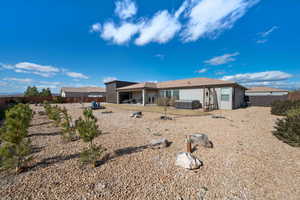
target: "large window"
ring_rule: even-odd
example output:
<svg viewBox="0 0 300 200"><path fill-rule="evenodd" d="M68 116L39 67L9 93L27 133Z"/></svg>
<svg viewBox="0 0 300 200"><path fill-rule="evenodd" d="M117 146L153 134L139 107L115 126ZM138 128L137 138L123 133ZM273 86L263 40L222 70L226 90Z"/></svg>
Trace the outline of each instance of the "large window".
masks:
<svg viewBox="0 0 300 200"><path fill-rule="evenodd" d="M177 100L179 99L179 90L161 90L160 93L160 97L167 98L165 97L169 98L173 98Z"/></svg>

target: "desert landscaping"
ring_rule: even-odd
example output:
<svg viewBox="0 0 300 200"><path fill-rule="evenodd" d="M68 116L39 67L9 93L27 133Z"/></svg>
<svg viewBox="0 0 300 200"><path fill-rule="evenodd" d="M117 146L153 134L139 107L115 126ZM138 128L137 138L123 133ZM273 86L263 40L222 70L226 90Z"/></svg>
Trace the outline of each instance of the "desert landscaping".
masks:
<svg viewBox="0 0 300 200"><path fill-rule="evenodd" d="M170 115L174 120L160 120L161 114L153 112L144 112L141 118L131 118L132 111L107 104L105 109L113 112L101 113L105 110L93 110L93 113L98 120L98 124L103 134L94 139L96 144L101 145L107 149L98 167L83 165L79 162L79 154L87 145L80 140L66 143L61 140L60 127L55 127L46 115L39 115L38 111L45 109L41 106L30 105L35 113L29 129L29 136L34 147L34 157L28 170L17 175L0 172L0 199L76 199L80 200L99 199L107 200L114 199L131 199L135 200L146 199L190 200L217 199L231 200L240 199L276 199L295 200L300 198L300 149L292 147L282 142L272 135L273 126L279 117L270 114L270 108L262 107L252 107L228 111L220 110L211 112L207 115L195 116ZM198 145L193 148L193 155L204 163L199 169L191 170L184 169L175 165L176 155L180 152L186 151L185 136L195 133L205 133L213 143L213 148L208 148ZM62 104L59 107L66 107L73 119L77 119L82 113L83 109L80 103ZM149 144L152 140L164 138L171 142L169 147L156 149L149 148ZM225 118L213 118L214 114ZM84 104L86 108L90 104Z"/></svg>

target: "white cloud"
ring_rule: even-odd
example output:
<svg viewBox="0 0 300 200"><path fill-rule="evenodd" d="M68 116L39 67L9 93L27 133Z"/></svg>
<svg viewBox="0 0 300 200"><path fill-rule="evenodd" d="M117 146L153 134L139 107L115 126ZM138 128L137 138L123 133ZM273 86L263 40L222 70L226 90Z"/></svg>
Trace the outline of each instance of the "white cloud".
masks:
<svg viewBox="0 0 300 200"><path fill-rule="evenodd" d="M98 32L101 30L101 38L105 40L109 40L116 44L123 44L129 41L135 34L139 33L139 36L135 40L135 44L140 46L152 42L165 43L171 40L180 30L182 39L185 42L195 41L201 37L205 37L215 38L224 30L232 28L235 22L240 18L246 14L247 10L261 0L184 0L180 7L172 13L170 13L166 10L157 11L153 17L149 19L142 17L137 20L132 18L130 23L126 20L137 14L137 7L134 1L128 0L124 0L122 1L117 1L116 4L115 14L121 18L121 25L117 25L113 22L106 22L101 29L100 23L92 25L93 32ZM184 25L183 27L179 19L183 18Z"/></svg>
<svg viewBox="0 0 300 200"><path fill-rule="evenodd" d="M239 52L234 52L236 53L229 54L225 54L221 56L217 56L208 60L207 60L203 62L210 65L214 65L215 66L224 64L235 61L235 58L234 57L239 55Z"/></svg>
<svg viewBox="0 0 300 200"><path fill-rule="evenodd" d="M261 44L263 44L267 42L269 40L265 39L260 39L262 40L257 40L256 43Z"/></svg>
<svg viewBox="0 0 300 200"><path fill-rule="evenodd" d="M88 79L88 76L85 75L81 73L73 72L67 72L66 75L70 77L75 78Z"/></svg>
<svg viewBox="0 0 300 200"><path fill-rule="evenodd" d="M264 72L250 73L231 75L233 76L225 76L221 79L224 80L233 81L243 83L257 82L272 81L279 81L286 80L292 77L292 75L284 72L278 71L266 71Z"/></svg>
<svg viewBox="0 0 300 200"><path fill-rule="evenodd" d="M5 69L9 70L13 70L17 73L20 73L33 74L45 77L50 77L54 75L59 72L60 72L60 69L56 67L53 66L41 65L33 63L26 62L22 62L14 65L6 65L2 64L2 68Z"/></svg>
<svg viewBox="0 0 300 200"><path fill-rule="evenodd" d="M90 31L91 32L101 32L101 27L102 27L100 23L96 23L92 25Z"/></svg>
<svg viewBox="0 0 300 200"><path fill-rule="evenodd" d="M227 29L232 28L235 22L244 15L250 7L259 2L259 0L198 0L192 0L190 4L192 4L186 15L189 19L182 33L182 37L185 42L195 41L201 37L205 37L206 36L211 37L215 37L221 32Z"/></svg>
<svg viewBox="0 0 300 200"><path fill-rule="evenodd" d="M130 18L136 14L137 12L137 7L134 1L128 0L125 0L121 1L117 1L115 4L116 8L115 9L115 13L119 18L124 19Z"/></svg>
<svg viewBox="0 0 300 200"><path fill-rule="evenodd" d="M107 77L103 78L103 83L111 82L112 81L117 80L117 78L115 77Z"/></svg>
<svg viewBox="0 0 300 200"><path fill-rule="evenodd" d="M258 33L258 34L260 37L261 38L257 40L256 43L261 44L263 44L267 42L268 41L267 37L273 32L278 29L280 28L278 26L274 26L269 29L267 31Z"/></svg>
<svg viewBox="0 0 300 200"><path fill-rule="evenodd" d="M164 10L165 11L160 11L155 14L153 18L148 21L140 28L139 33L140 33L139 37L135 40L135 44L138 45L144 45L151 42L165 43L167 42L174 37L177 32L181 29L181 25L177 18L170 14L169 13L168 11Z"/></svg>
<svg viewBox="0 0 300 200"><path fill-rule="evenodd" d="M203 73L207 72L208 69L207 68L203 68L198 70L197 69L196 73Z"/></svg>
<svg viewBox="0 0 300 200"><path fill-rule="evenodd" d="M165 55L163 54L156 54L153 56L162 60L166 59L165 58Z"/></svg>
<svg viewBox="0 0 300 200"><path fill-rule="evenodd" d="M46 72L53 73L61 71L57 68L52 66L45 66L37 64L26 62L21 62L23 63L19 63L15 65L15 68L24 70L33 71Z"/></svg>
<svg viewBox="0 0 300 200"><path fill-rule="evenodd" d="M300 82L290 81L265 81L261 82L252 82L242 84L245 85L247 87L253 87L262 86L278 88L291 89L299 89L300 87Z"/></svg>
<svg viewBox="0 0 300 200"><path fill-rule="evenodd" d="M34 81L32 79L26 78L19 78L11 77L9 78L4 78L4 80L9 81L14 81L22 83L31 83Z"/></svg>
<svg viewBox="0 0 300 200"><path fill-rule="evenodd" d="M264 32L259 33L260 36L263 37L267 37L269 35L277 29L280 28L278 26L274 26L272 27L266 31Z"/></svg>
<svg viewBox="0 0 300 200"><path fill-rule="evenodd" d="M134 24L125 22L121 24L121 25L117 27L113 22L108 22L103 25L103 29L101 35L101 37L105 40L112 40L112 42L119 45L127 42L130 40L132 36L138 32L141 25L142 24Z"/></svg>

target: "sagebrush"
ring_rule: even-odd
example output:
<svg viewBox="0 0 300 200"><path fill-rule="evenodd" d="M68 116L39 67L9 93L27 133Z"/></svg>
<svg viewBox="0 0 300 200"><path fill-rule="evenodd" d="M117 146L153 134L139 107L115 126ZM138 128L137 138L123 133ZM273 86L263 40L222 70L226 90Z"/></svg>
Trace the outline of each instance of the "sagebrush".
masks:
<svg viewBox="0 0 300 200"><path fill-rule="evenodd" d="M300 108L296 108L298 109L293 109L288 111L286 117L282 119L280 119L276 122L275 131L273 131L273 135L275 136L282 141L292 146L296 147L300 147Z"/></svg>
<svg viewBox="0 0 300 200"><path fill-rule="evenodd" d="M283 101L274 101L271 106L271 113L274 115L285 116L289 110L293 109L300 108L300 100L294 101L290 100L287 100Z"/></svg>

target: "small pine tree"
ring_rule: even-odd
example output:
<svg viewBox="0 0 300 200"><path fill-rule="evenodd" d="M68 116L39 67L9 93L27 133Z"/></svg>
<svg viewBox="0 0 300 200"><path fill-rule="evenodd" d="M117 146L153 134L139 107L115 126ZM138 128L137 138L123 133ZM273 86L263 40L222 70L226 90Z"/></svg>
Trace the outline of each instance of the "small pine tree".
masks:
<svg viewBox="0 0 300 200"><path fill-rule="evenodd" d="M55 106L51 107L49 114L49 117L48 115L49 119L50 119L54 121L56 127L58 127L61 123L62 118L61 113L62 115L62 111L58 106Z"/></svg>
<svg viewBox="0 0 300 200"><path fill-rule="evenodd" d="M72 118L68 113L66 108L63 108L62 111L62 120L61 124L62 128L62 136L64 141L71 141L75 139L76 133L75 127L73 126L72 122Z"/></svg>
<svg viewBox="0 0 300 200"><path fill-rule="evenodd" d="M95 166L96 166L96 162L97 160L105 150L100 146L95 146L93 143L94 138L99 136L102 132L98 130L97 119L94 117L93 112L91 109L85 109L83 112L83 119L80 117L76 122L76 129L79 133L80 137L84 142L89 143L89 148L88 148L81 153L81 161L84 163L91 163Z"/></svg>
<svg viewBox="0 0 300 200"><path fill-rule="evenodd" d="M28 130L32 116L32 111L28 105L19 104L9 109L5 114L5 122L3 127L1 130L1 141L2 143L0 148L1 168L4 169L10 169L15 168L17 173L21 172L31 158L30 156L31 150L31 141L27 138L28 134Z"/></svg>

